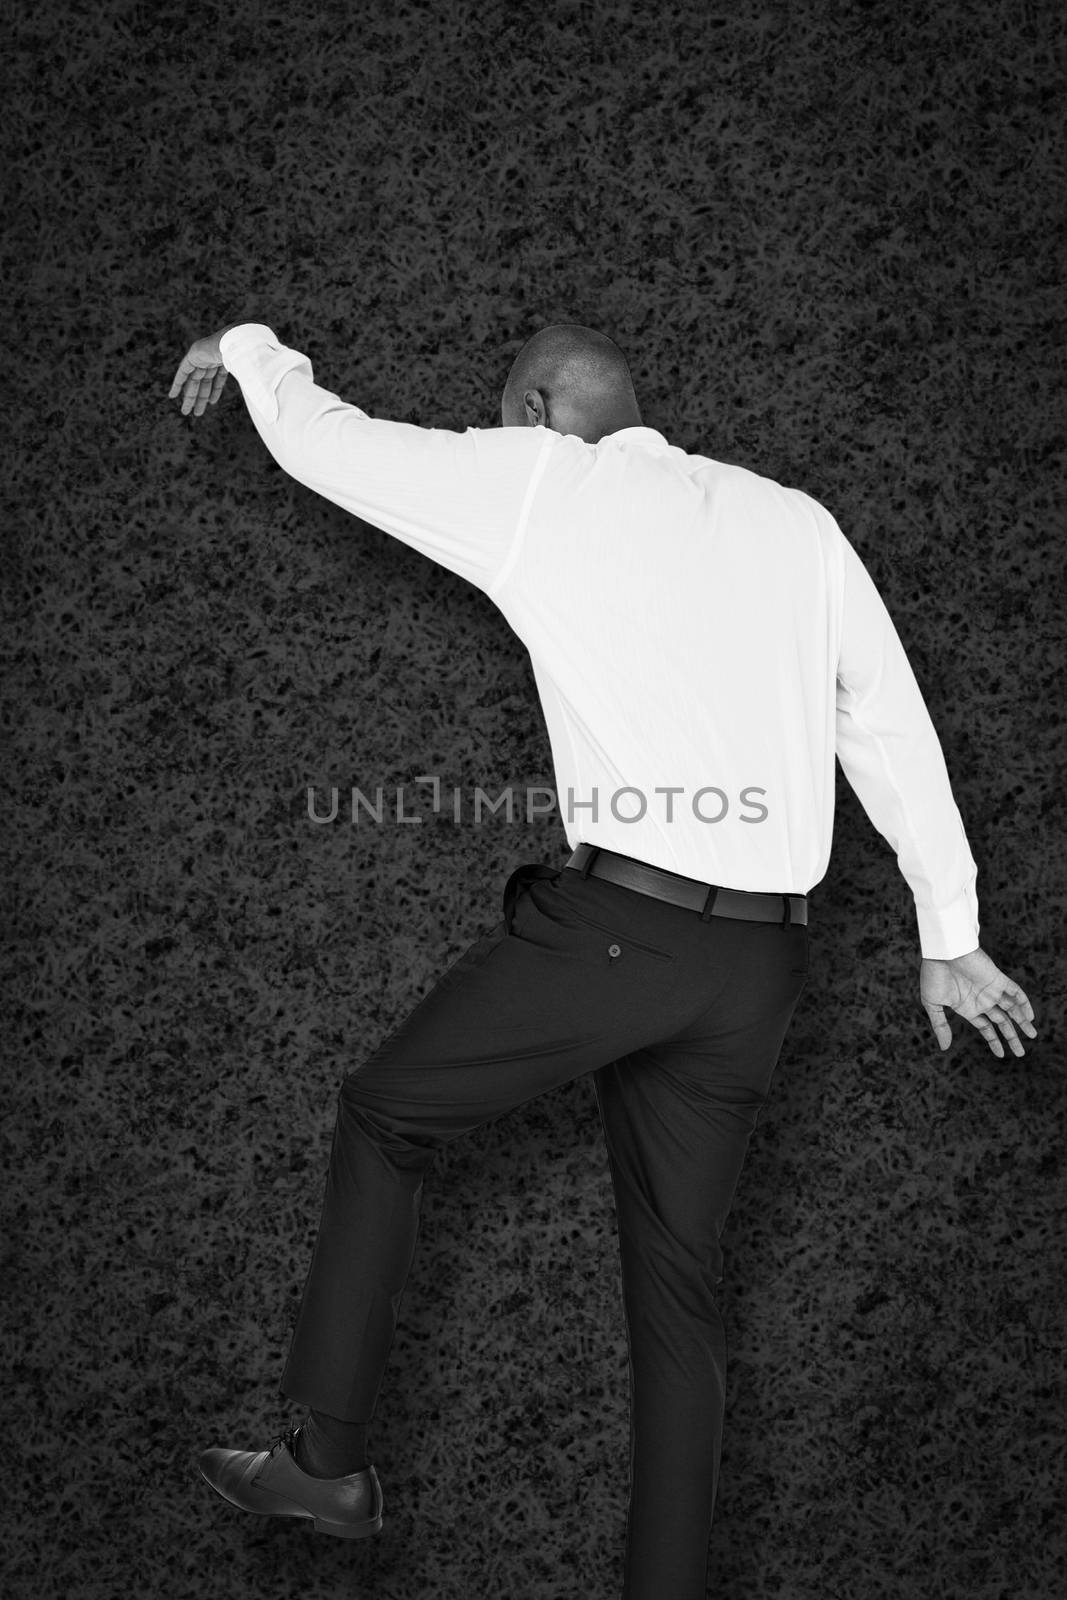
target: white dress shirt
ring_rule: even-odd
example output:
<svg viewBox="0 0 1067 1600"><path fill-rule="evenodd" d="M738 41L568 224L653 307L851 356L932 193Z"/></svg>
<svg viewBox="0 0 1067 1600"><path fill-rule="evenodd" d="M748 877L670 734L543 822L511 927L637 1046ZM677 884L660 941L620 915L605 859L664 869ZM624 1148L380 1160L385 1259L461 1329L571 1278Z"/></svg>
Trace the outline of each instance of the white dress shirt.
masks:
<svg viewBox="0 0 1067 1600"><path fill-rule="evenodd" d="M561 819L571 847L584 840L703 882L744 890L808 893L825 876L831 853L836 757L872 823L892 847L914 898L922 955L947 959L979 946L976 871L935 729L891 618L859 557L830 514L811 497L739 467L685 452L648 427L628 427L593 444L537 426L449 431L375 419L314 382L311 362L264 325L242 323L219 341L223 363L237 379L254 426L277 463L297 481L463 577L489 595L528 650L551 744Z"/></svg>

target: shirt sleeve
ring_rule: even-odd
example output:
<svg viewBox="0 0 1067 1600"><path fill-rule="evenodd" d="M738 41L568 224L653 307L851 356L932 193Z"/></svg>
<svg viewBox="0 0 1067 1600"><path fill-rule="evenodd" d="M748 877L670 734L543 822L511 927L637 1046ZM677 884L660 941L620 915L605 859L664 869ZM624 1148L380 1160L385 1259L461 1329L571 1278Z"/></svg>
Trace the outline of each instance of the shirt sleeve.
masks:
<svg viewBox="0 0 1067 1600"><path fill-rule="evenodd" d="M223 365L236 377L252 422L273 458L290 476L352 514L394 536L487 592L502 571L556 436L544 428L468 429L463 433L368 417L361 409L316 384L308 356L283 345L268 325L242 324L226 331L219 342Z"/></svg>
<svg viewBox="0 0 1067 1600"><path fill-rule="evenodd" d="M953 795L939 739L895 627L873 581L844 535L844 601L836 696L836 750L841 767L871 822L894 849L900 870L913 891L922 956L947 960L979 947L978 905L975 886L977 871Z"/></svg>

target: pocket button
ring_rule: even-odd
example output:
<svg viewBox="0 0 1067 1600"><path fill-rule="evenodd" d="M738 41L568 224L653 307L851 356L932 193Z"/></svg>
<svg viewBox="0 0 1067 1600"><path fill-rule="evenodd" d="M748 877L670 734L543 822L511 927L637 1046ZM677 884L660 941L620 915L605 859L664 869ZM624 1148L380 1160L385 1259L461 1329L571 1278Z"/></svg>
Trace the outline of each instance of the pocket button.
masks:
<svg viewBox="0 0 1067 1600"><path fill-rule="evenodd" d="M621 955L621 948L617 943L613 943L608 946L608 956L613 959Z"/></svg>

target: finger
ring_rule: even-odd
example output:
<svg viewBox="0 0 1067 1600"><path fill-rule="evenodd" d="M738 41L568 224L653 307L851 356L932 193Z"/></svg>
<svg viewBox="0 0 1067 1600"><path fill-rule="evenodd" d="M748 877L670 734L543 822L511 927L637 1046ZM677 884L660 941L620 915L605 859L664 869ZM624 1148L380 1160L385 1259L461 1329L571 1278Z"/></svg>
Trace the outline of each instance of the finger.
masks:
<svg viewBox="0 0 1067 1600"><path fill-rule="evenodd" d="M1034 1011L1026 993L1016 984L1006 981L1000 1005L1011 1012L1015 1020L1025 1027L1030 1036L1036 1036L1036 1030L1031 1026L1034 1022Z"/></svg>
<svg viewBox="0 0 1067 1600"><path fill-rule="evenodd" d="M225 374L225 368L212 368L207 372L201 385L200 396L201 405L197 415L201 414L216 400L220 387L217 381L220 370Z"/></svg>
<svg viewBox="0 0 1067 1600"><path fill-rule="evenodd" d="M187 381L182 405L182 414L187 415L194 407L198 397L203 373L194 370Z"/></svg>
<svg viewBox="0 0 1067 1600"><path fill-rule="evenodd" d="M1022 992L1009 984L1000 999L1000 1010L1005 1012L1022 1030L1028 1038L1037 1038L1037 1028L1033 1022L1033 1007Z"/></svg>
<svg viewBox="0 0 1067 1600"><path fill-rule="evenodd" d="M947 1021L944 1008L940 1006L923 1002L936 1038L941 1049L945 1050L950 1047L952 1040L951 1028Z"/></svg>
<svg viewBox="0 0 1067 1600"><path fill-rule="evenodd" d="M188 376L195 370L188 358L184 358L178 368L167 398L174 398Z"/></svg>
<svg viewBox="0 0 1067 1600"><path fill-rule="evenodd" d="M988 1043L991 1050L998 1058L1002 1058L1004 1054L1004 1049L999 1037L994 1028L983 1014L975 1018L968 1019Z"/></svg>
<svg viewBox="0 0 1067 1600"><path fill-rule="evenodd" d="M225 367L220 365L214 376L210 396L210 403L215 404L223 391L228 375L228 371Z"/></svg>
<svg viewBox="0 0 1067 1600"><path fill-rule="evenodd" d="M212 385L213 371L209 370L202 374L197 396L195 411L195 416L202 416L209 402Z"/></svg>
<svg viewBox="0 0 1067 1600"><path fill-rule="evenodd" d="M1010 1019L1000 1007L991 1007L987 1013L989 1019L999 1028L1001 1033L1008 1041L1012 1052L1017 1056L1025 1055L1024 1047L1018 1037Z"/></svg>

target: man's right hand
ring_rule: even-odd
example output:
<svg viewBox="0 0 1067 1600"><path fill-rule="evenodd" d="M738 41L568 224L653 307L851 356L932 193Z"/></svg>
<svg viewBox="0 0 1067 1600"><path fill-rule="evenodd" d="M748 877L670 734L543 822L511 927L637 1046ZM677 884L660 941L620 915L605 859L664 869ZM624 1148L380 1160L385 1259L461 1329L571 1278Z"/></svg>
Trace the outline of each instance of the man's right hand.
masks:
<svg viewBox="0 0 1067 1600"><path fill-rule="evenodd" d="M944 1011L949 1008L968 1021L983 1035L994 1055L1003 1058L1004 1048L996 1029L1000 1029L1016 1057L1026 1054L1013 1024L1017 1024L1028 1037L1036 1038L1033 1009L1024 991L999 969L982 948L949 960L923 958L921 966L920 983L921 1000L941 1049L947 1051L952 1041L952 1033Z"/></svg>

